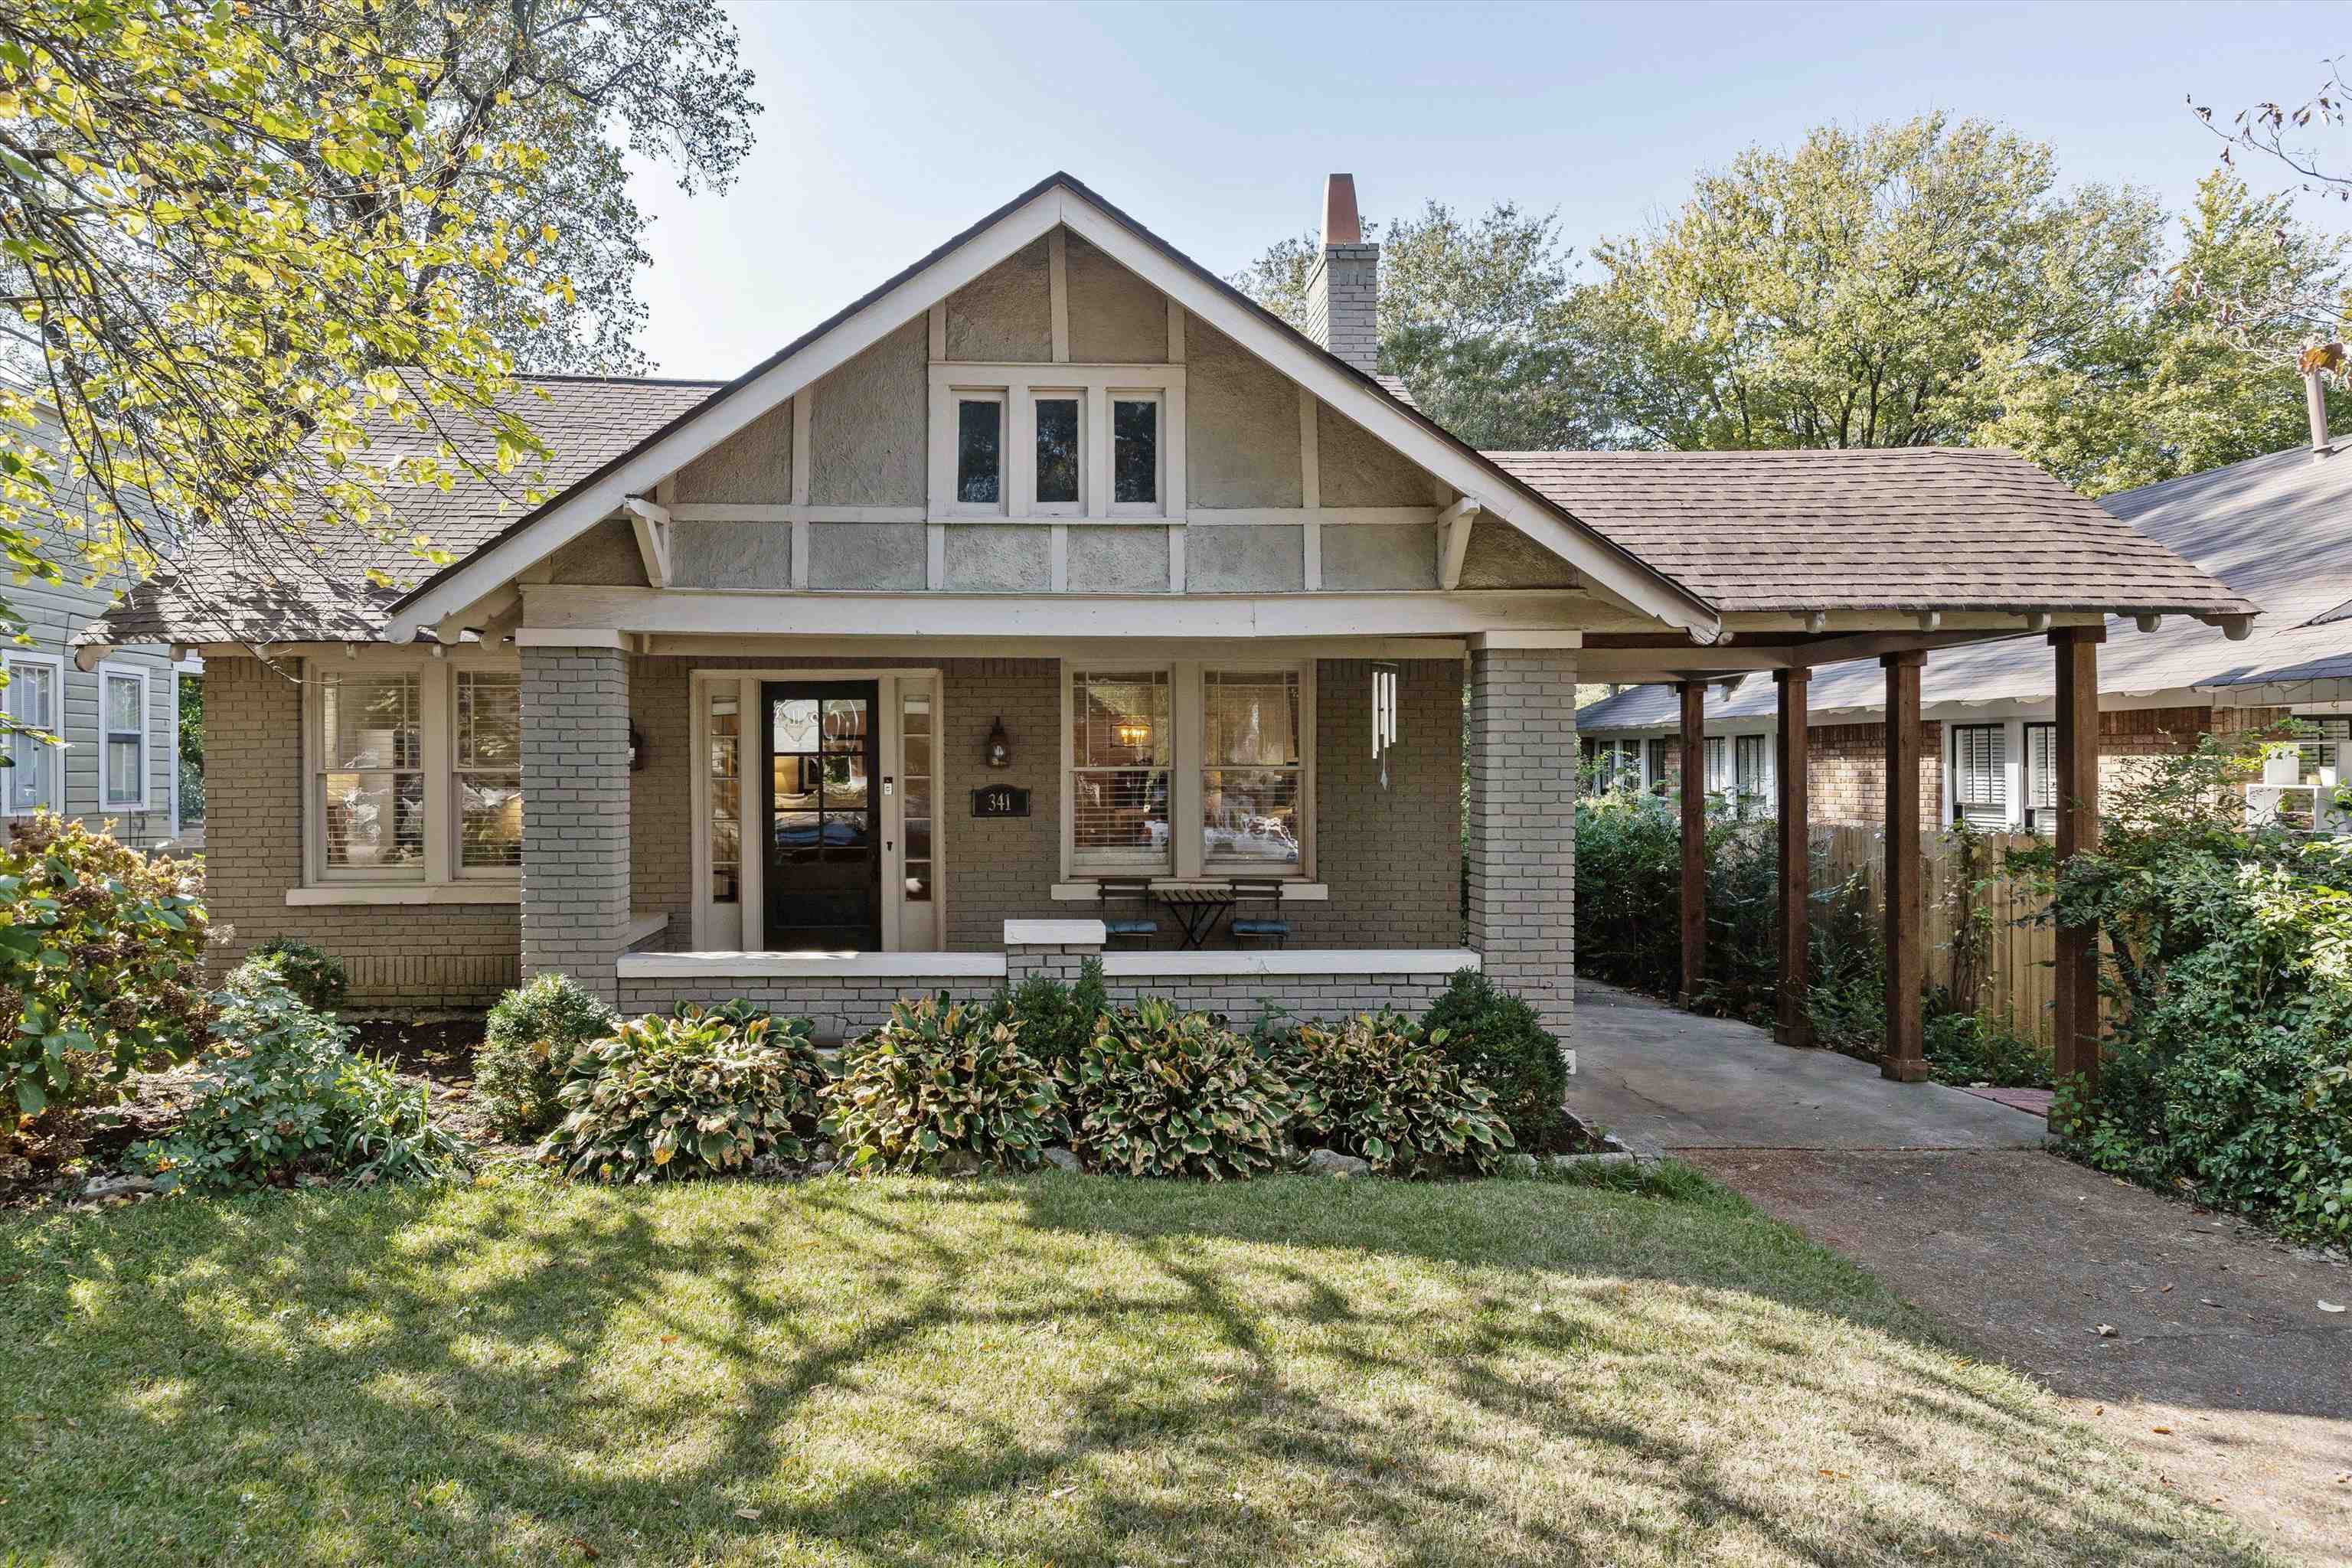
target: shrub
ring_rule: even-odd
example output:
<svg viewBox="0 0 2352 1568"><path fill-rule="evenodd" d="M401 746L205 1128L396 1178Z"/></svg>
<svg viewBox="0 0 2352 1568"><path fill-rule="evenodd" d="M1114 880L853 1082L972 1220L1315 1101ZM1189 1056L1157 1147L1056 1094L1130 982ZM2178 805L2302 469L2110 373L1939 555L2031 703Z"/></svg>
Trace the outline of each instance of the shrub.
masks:
<svg viewBox="0 0 2352 1568"><path fill-rule="evenodd" d="M1024 1049L1045 1065L1059 1069L1076 1063L1095 1035L1099 1018L1111 1009L1099 959L1085 960L1076 984L1067 986L1044 974L1032 975L1010 990L1000 989L988 1008L993 1021L1015 1024Z"/></svg>
<svg viewBox="0 0 2352 1568"><path fill-rule="evenodd" d="M2051 1048L2017 1031L2010 1020L1985 1011L1970 1012L1952 1007L1948 993L1932 992L1926 1007L1923 1027L1924 1058L1933 1081L1963 1087L1981 1082L2002 1087L2049 1088L2053 1081L2053 1061Z"/></svg>
<svg viewBox="0 0 2352 1568"><path fill-rule="evenodd" d="M316 1011L330 1012L340 1006L349 993L349 974L344 963L322 948L299 939L279 937L257 944L248 952L247 962L261 959L273 960L286 984L308 1005Z"/></svg>
<svg viewBox="0 0 2352 1568"><path fill-rule="evenodd" d="M1444 1042L1444 1052L1467 1080L1486 1088L1520 1149L1546 1149L1563 1131L1568 1077L1559 1038L1544 1029L1531 1005L1498 988L1482 972L1465 967L1451 976L1446 989L1422 1021L1425 1036Z"/></svg>
<svg viewBox="0 0 2352 1568"><path fill-rule="evenodd" d="M621 1020L615 1011L567 976L543 973L523 987L507 992L488 1013L482 1046L475 1060L474 1087L494 1126L511 1137L537 1137L551 1130L564 1113L558 1093L585 1046L612 1035Z"/></svg>
<svg viewBox="0 0 2352 1568"><path fill-rule="evenodd" d="M2030 858L2053 878L2058 911L2101 929L2112 1027L2095 1094L2065 1085L2053 1124L2071 1132L2075 1151L2097 1167L2265 1218L2293 1237L2352 1243L2352 846L2248 823L2235 784L2260 772L2261 742L2231 746L2209 735L2192 756L2161 760L2111 793L2098 850L2058 866L2051 854Z"/></svg>
<svg viewBox="0 0 2352 1568"><path fill-rule="evenodd" d="M182 1060L207 1044L209 1005L200 973L206 922L201 904L172 862L150 859L110 837L45 812L16 820L0 862L0 1101L30 1117L49 1106L80 1102L154 1059ZM14 1113L0 1115L0 1147L9 1142L16 1121Z"/></svg>
<svg viewBox="0 0 2352 1568"><path fill-rule="evenodd" d="M1465 1081L1437 1041L1395 1013L1355 1016L1336 1026L1310 1023L1300 1027L1286 1056L1302 1082L1295 1109L1298 1131L1368 1161L1385 1173L1431 1173L1459 1163L1491 1172L1502 1152L1514 1147L1509 1127L1483 1087Z"/></svg>
<svg viewBox="0 0 2352 1568"><path fill-rule="evenodd" d="M801 1026L763 1017L741 1025L709 1012L681 1018L650 1016L625 1021L609 1037L583 1049L559 1095L569 1114L539 1145L539 1158L575 1178L638 1182L751 1171L768 1162L803 1158L819 1110L813 1043Z"/></svg>
<svg viewBox="0 0 2352 1568"><path fill-rule="evenodd" d="M1072 1141L1097 1168L1139 1176L1244 1177L1278 1165L1292 1085L1265 1062L1250 1042L1200 1013L1180 1014L1161 1000L1146 1000L1136 1007L1106 1014L1077 1059L1059 1071L1075 1123Z"/></svg>
<svg viewBox="0 0 2352 1568"><path fill-rule="evenodd" d="M838 1142L852 1164L902 1171L930 1167L950 1152L1021 1168L1036 1166L1047 1144L1066 1131L1054 1077L1021 1043L1018 1024L995 1017L993 1008L946 1005L940 997L896 1003L887 1022L859 1043L831 1092Z"/></svg>
<svg viewBox="0 0 2352 1568"><path fill-rule="evenodd" d="M347 1050L348 1031L306 1005L292 990L275 980L269 961L242 969L236 984L221 995L215 1027L225 1047L211 1060L213 1078L181 1126L167 1138L138 1144L131 1152L167 1190L228 1192L321 1174L357 1184L439 1178L467 1163L467 1147L456 1135L433 1124L425 1088L404 1086L386 1067Z"/></svg>

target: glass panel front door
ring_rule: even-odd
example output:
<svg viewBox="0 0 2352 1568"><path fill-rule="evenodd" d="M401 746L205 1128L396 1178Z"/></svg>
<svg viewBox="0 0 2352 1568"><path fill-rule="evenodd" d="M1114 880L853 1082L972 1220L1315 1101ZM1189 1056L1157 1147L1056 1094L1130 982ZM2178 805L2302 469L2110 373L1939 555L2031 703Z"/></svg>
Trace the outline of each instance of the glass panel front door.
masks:
<svg viewBox="0 0 2352 1568"><path fill-rule="evenodd" d="M878 684L868 682L764 683L768 833L763 880L764 931L761 945L769 951L880 951L881 935L879 805L877 788Z"/></svg>

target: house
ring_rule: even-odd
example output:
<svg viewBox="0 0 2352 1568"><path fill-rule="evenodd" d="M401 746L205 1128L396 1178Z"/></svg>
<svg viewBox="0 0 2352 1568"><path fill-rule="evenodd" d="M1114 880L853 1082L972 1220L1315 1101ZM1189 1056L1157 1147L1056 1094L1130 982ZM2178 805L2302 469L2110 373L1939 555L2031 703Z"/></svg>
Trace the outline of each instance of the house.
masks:
<svg viewBox="0 0 2352 1568"><path fill-rule="evenodd" d="M725 384L552 377L525 386L520 410L558 455L547 500L511 500L486 482L424 495L414 516L456 559L425 575L397 543L323 532L306 563L205 557L131 595L87 631L85 653L164 637L206 656L212 911L242 945L280 932L319 941L352 963L359 1002L478 1003L524 973L562 970L633 1012L740 994L849 1032L914 991L975 993L1100 952L1115 995L1150 992L1246 1017L1268 1002L1315 1014L1427 1001L1456 967L1479 963L1564 1032L1571 1011L1576 681L1882 652L1914 671L1925 604L1949 642L2046 626L2069 638L2116 610L2247 622L2254 605L2004 454L1809 454L1721 472L1677 458L1476 452L1374 374L1378 247L1362 241L1349 178L1329 180L1308 331L1293 330L1072 177L1054 174ZM1227 900L1263 893L1281 945L1235 942ZM1107 921L1157 929L1107 947Z"/></svg>
<svg viewBox="0 0 2352 1568"><path fill-rule="evenodd" d="M202 792L183 792L179 724L181 684L203 678L200 659L173 658L168 647L153 642L125 642L86 665L74 660L72 644L78 634L113 602L123 584L120 578L88 583L89 564L74 545L69 499L50 514L29 513L24 526L39 536L41 555L60 568L62 581L9 583L0 595L25 622L25 642L0 640L0 664L9 679L0 692L0 709L18 726L4 741L8 766L0 770L0 815L16 816L47 809L98 828L110 822L119 839L142 848L202 847ZM47 446L54 426L34 432Z"/></svg>
<svg viewBox="0 0 2352 1568"><path fill-rule="evenodd" d="M2100 767L2109 784L2135 760L2192 751L2202 735L2260 732L2294 719L2306 729L2296 755L2276 759L2249 797L2258 811L2292 825L2352 832L2352 816L2336 805L2336 785L2352 784L2352 458L2336 451L2322 425L2309 446L2105 497L2104 508L2266 607L2257 630L2242 642L2189 618L2112 619L2100 678ZM2053 670L2037 643L2007 639L1936 653L1921 677L1926 739L1922 796L1930 826L1964 820L1990 830L2047 831L2056 806ZM1811 793L1816 822L1882 822L1883 791L1876 773L1885 718L1875 666L1857 663L1818 670L1811 682ZM1579 711L1587 787L1664 788L1675 776L1680 718L1673 689L1651 685L1621 691ZM1748 683L1708 692L1705 714L1706 784L1768 811L1773 792L1775 705L1769 687Z"/></svg>

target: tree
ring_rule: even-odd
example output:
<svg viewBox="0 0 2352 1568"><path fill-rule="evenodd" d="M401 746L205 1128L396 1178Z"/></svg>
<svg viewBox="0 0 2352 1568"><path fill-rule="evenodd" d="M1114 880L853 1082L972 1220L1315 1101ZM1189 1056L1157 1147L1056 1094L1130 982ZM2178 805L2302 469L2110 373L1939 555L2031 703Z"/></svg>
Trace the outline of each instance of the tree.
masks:
<svg viewBox="0 0 2352 1568"><path fill-rule="evenodd" d="M738 64L736 31L716 0L483 0L460 7L397 1L355 8L369 45L384 55L416 60L415 93L426 104L431 184L467 210L521 235L539 235L533 273L568 279L575 303L560 313L529 310L529 296L462 275L456 280L467 306L525 371L642 374L653 368L633 342L646 315L634 287L636 269L650 264L641 242L650 223L629 195L624 150L668 163L683 190L725 189L751 144L753 74ZM483 153L505 146L530 146L541 155L522 176ZM411 204L402 214L411 225L430 224L429 208ZM373 214L365 204L335 204L330 213ZM335 170L316 171L330 189L341 184ZM419 263L418 288L431 282L432 263Z"/></svg>
<svg viewBox="0 0 2352 1568"><path fill-rule="evenodd" d="M1894 446L1965 442L1982 416L1969 395L1989 356L2000 352L2027 361L2067 360L2116 330L2160 247L2161 213L2145 194L2094 186L2061 193L2051 150L1988 123L1930 113L1899 125L1817 128L1792 152L1751 147L1724 171L1703 174L1690 201L1644 235L1604 243L1595 253L1609 276L1591 301L1592 328L1608 376L1609 414L1622 440L1685 449Z"/></svg>
<svg viewBox="0 0 2352 1568"><path fill-rule="evenodd" d="M1490 449L1546 449L1594 445L1596 395L1568 250L1559 243L1556 217L1500 202L1476 220L1465 219L1444 204L1431 200L1418 216L1385 226L1367 221L1365 237L1383 244L1378 319L1381 370L1403 378L1423 410L1470 445ZM1230 280L1295 326L1305 327L1307 286L1320 254L1320 238L1312 233L1276 243Z"/></svg>
<svg viewBox="0 0 2352 1568"><path fill-rule="evenodd" d="M2179 219L2180 247L2169 267L2149 276L2126 318L2067 359L2034 358L2005 344L1990 355L1974 394L1982 414L1969 439L2015 449L2094 495L2212 468L2295 445L2306 435L2296 351L2331 330L2347 286L2347 245L2294 220L2287 195L2255 197L2235 174L2218 170L2200 182L2193 209ZM2352 399L2339 387L2329 394L2336 419L2352 416Z"/></svg>
<svg viewBox="0 0 2352 1568"><path fill-rule="evenodd" d="M2214 124L2212 109L2188 100L2191 110L2205 126L2226 142L2220 155L2224 165L2233 165L2241 148L2283 164L2297 177L2302 192L2352 203L2352 171L2328 167L2328 157L2305 138L2315 127L2341 126L2352 112L2352 86L2345 82L2342 56L2323 60L2322 81L2302 102L2292 107L2267 100L2240 110L2227 126Z"/></svg>
<svg viewBox="0 0 2352 1568"><path fill-rule="evenodd" d="M535 248L561 237L467 205L477 192L543 175L543 150L481 136L458 142L436 131L432 66L386 47L373 0L249 0L206 9L172 0L0 0L0 548L17 578L61 579L60 555L96 579L148 569L165 542L207 529L257 550L317 523L396 529L404 487L443 484L461 466L527 493L541 447L512 408L514 356L498 329L535 332L572 286ZM400 432L397 451L370 446L369 424ZM446 559L419 539L422 559Z"/></svg>

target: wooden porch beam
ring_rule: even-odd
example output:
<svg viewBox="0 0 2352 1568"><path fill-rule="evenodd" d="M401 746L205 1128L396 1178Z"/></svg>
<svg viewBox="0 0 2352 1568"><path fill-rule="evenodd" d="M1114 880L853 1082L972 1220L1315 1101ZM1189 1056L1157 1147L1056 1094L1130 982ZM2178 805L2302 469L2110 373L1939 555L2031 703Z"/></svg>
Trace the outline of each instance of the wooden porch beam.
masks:
<svg viewBox="0 0 2352 1568"><path fill-rule="evenodd" d="M2096 850L2099 837L2098 702L2097 647L2105 639L2103 626L2053 629L2049 635L2056 662L2056 816L2054 847L2060 860ZM2100 1068L2096 927L2062 924L2055 928L2055 971L2053 978L2054 1067L2059 1080L2080 1078L2087 1089L2095 1089Z"/></svg>
<svg viewBox="0 0 2352 1568"><path fill-rule="evenodd" d="M1774 672L1779 695L1776 777L1779 891L1779 952L1776 1037L1784 1046L1811 1047L1816 1042L1806 1003L1809 984L1810 901L1809 742L1809 669L1796 668Z"/></svg>
<svg viewBox="0 0 2352 1568"><path fill-rule="evenodd" d="M1882 655L1885 679L1885 1035L1882 1075L1902 1083L1926 1079L1921 994L1925 979L1924 925L1924 863L1921 816L1921 675L1925 654L1915 650Z"/></svg>
<svg viewBox="0 0 2352 1568"><path fill-rule="evenodd" d="M1684 680L1677 683L1681 714L1681 773L1679 784L1681 842L1680 909L1682 959L1680 999L1686 1005L1696 1000L1705 977L1706 936L1705 887L1706 792L1704 749L1704 701L1706 686L1704 681Z"/></svg>

